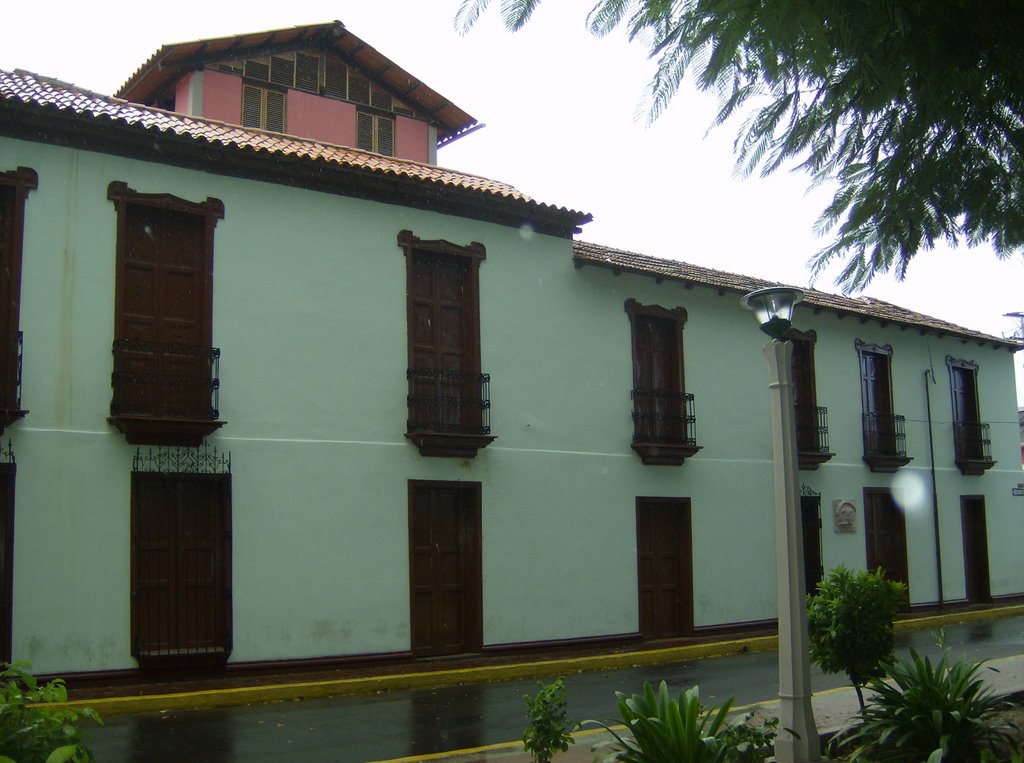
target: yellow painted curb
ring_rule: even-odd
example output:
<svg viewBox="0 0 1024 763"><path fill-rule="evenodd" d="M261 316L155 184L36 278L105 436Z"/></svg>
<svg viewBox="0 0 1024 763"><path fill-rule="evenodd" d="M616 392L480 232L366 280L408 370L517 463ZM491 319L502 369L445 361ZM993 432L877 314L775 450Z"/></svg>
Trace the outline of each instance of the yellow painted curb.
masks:
<svg viewBox="0 0 1024 763"><path fill-rule="evenodd" d="M731 654L768 651L777 649L777 635L769 635L740 639L647 650L574 657L521 663L488 665L464 668L345 679L339 679L165 694L72 700L60 705L71 708L92 707L102 716L150 712L218 707L335 696L365 694L421 688L431 688L461 684L529 679L548 676L704 659ZM1024 615L1024 604L985 610L924 617L897 621L896 630L912 630L958 623L983 621Z"/></svg>

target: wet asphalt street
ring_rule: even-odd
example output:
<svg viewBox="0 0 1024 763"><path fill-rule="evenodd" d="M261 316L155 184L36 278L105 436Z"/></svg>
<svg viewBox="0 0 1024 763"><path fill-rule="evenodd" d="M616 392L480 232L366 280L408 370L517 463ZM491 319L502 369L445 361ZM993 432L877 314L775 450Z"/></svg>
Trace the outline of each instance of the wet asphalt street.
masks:
<svg viewBox="0 0 1024 763"><path fill-rule="evenodd" d="M519 739L525 722L523 694L537 692L537 681L517 681L246 706L111 717L104 726L87 729L87 742L99 763L155 763L188 761L199 763L324 762L361 763L475 747ZM607 719L614 716L615 690L637 692L644 680L667 681L673 693L699 683L704 704L717 703L734 694L738 706L775 698L778 666L776 652L766 652L712 658L694 662L566 675L570 717ZM945 627L945 640L956 656L966 653L979 660L1024 654L1024 617L1006 619ZM911 631L897 635L901 655L911 646L923 653L937 654L939 650L930 631ZM813 668L814 691L845 685L844 676L825 676Z"/></svg>

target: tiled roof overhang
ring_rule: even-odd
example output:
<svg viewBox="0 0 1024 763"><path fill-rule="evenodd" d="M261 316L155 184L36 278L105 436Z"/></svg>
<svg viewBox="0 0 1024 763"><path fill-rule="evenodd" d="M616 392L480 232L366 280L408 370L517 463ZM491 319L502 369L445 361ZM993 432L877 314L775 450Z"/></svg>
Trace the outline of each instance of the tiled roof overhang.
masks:
<svg viewBox="0 0 1024 763"><path fill-rule="evenodd" d="M591 265L609 269L616 273L626 272L655 278L659 282L666 280L681 282L686 288L703 287L717 290L720 296L729 293L739 296L761 288L784 285L779 283L702 267L679 261L664 259L576 240L573 244L575 266ZM1012 352L1024 349L1024 342L985 334L925 315L873 298L854 298L800 287L804 294L803 306L812 309L816 314L825 311L836 313L841 317L854 316L864 323L873 320L885 325L895 325L904 330L913 329L923 335L950 336L965 343L990 344L995 348L1004 348Z"/></svg>
<svg viewBox="0 0 1024 763"><path fill-rule="evenodd" d="M203 171L411 207L517 227L527 226L538 232L568 238L592 217L588 214L536 202L510 185L476 176L348 148L189 117L102 96L59 82L23 72L0 72L0 135L122 156Z"/></svg>
<svg viewBox="0 0 1024 763"><path fill-rule="evenodd" d="M224 59L252 57L309 49L331 50L372 80L382 84L396 97L412 106L417 112L427 115L438 127L438 145L449 142L477 126L476 119L400 67L347 29L341 21L328 23L257 32L226 37L170 44L162 47L117 91L116 96L137 103L154 103L171 94L176 82L183 74Z"/></svg>

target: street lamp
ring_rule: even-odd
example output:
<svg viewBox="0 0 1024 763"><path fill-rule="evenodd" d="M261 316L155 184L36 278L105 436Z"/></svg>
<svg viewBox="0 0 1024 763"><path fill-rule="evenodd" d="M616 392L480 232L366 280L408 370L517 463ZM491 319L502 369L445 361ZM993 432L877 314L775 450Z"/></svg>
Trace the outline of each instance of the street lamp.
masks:
<svg viewBox="0 0 1024 763"><path fill-rule="evenodd" d="M820 760L820 742L812 711L802 532L799 505L794 398L792 375L792 344L782 338L791 325L793 309L804 297L799 289L775 287L753 291L740 299L741 306L753 311L762 331L772 337L762 348L769 370L769 387L771 391L776 539L779 649L779 711L780 729L775 743L776 760L780 763L807 763Z"/></svg>

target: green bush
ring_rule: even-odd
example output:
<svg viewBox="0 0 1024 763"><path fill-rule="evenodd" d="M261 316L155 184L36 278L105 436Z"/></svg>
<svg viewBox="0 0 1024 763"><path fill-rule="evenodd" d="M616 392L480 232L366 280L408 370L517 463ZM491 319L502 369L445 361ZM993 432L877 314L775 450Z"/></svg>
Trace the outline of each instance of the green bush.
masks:
<svg viewBox="0 0 1024 763"><path fill-rule="evenodd" d="M906 601L906 586L902 583L886 580L881 570L871 573L863 571L853 572L840 565L818 584L817 592L808 596L808 624L810 655L825 673L845 672L856 691L861 709L865 706L862 688L869 680L882 676L893 657L895 616Z"/></svg>
<svg viewBox="0 0 1024 763"><path fill-rule="evenodd" d="M950 664L948 649L944 649L940 660L934 664L911 649L911 660L897 660L890 668L888 681L876 678L868 684L873 695L856 720L852 732L838 741L837 748L852 748L851 761L869 760L873 763L903 763L907 761L926 761L930 763L972 763L984 759L1008 761L1019 751L1012 726L997 715L999 711L1009 707L1009 703L985 687L979 673L983 663L962 659Z"/></svg>
<svg viewBox="0 0 1024 763"><path fill-rule="evenodd" d="M522 737L526 751L530 753L533 763L549 763L556 752L566 752L573 740L568 728L572 725L567 717L563 678L559 678L549 685L541 684L541 688L536 697L524 696L527 707L528 722Z"/></svg>
<svg viewBox="0 0 1024 763"><path fill-rule="evenodd" d="M657 695L649 682L643 684L643 693L629 696L616 691L618 715L631 736L622 736L605 722L588 720L584 723L600 726L612 735L613 740L600 746L612 748L602 759L606 763L617 761L628 763L759 763L768 758L778 722L774 719L757 728L748 724L752 714L731 720L727 718L733 699L729 698L721 706L705 709L699 702L699 687L695 686L681 693L677 699L670 698L666 683L662 680Z"/></svg>
<svg viewBox="0 0 1024 763"><path fill-rule="evenodd" d="M0 763L79 763L92 760L91 754L82 742L77 723L85 718L101 724L98 714L92 709L73 710L40 706L41 703L61 703L67 701L67 693L63 680L56 679L42 685L38 684L27 663L5 664L0 674L2 697L0 701Z"/></svg>

